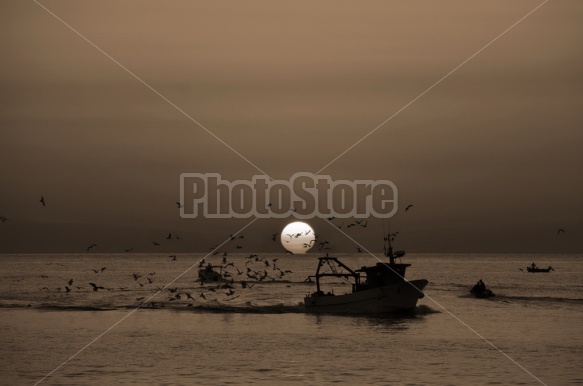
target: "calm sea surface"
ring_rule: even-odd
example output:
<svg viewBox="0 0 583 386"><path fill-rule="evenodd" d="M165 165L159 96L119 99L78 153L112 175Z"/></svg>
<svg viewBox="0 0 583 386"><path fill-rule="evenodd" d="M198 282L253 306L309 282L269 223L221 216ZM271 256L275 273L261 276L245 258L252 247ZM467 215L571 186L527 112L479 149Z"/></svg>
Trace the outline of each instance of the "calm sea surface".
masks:
<svg viewBox="0 0 583 386"><path fill-rule="evenodd" d="M279 254L259 254L260 262L244 253L227 256L228 270L234 280L233 289L195 282L198 267L184 272L198 262L202 255L177 255L175 262L166 255L139 254L109 255L0 255L0 383L7 385L32 385L42 380L46 385L161 384L268 384L481 385L583 385L583 255L408 255L402 260L412 264L406 278L430 280L414 316L400 317L341 316L305 314L299 304L314 287L304 279L315 271L318 255L294 256ZM498 295L488 300L471 298L467 292L479 278ZM376 263L375 258L362 254L339 254L340 259L353 268ZM524 271L534 261L540 266L553 266L554 272L533 274ZM350 287L339 282L331 284L336 295L348 291ZM249 267L251 275L269 276L259 282L246 276ZM210 260L218 266L223 260L217 255ZM94 292L89 282L104 288ZM241 279L252 286L244 289ZM181 274L175 282L158 291Z"/></svg>

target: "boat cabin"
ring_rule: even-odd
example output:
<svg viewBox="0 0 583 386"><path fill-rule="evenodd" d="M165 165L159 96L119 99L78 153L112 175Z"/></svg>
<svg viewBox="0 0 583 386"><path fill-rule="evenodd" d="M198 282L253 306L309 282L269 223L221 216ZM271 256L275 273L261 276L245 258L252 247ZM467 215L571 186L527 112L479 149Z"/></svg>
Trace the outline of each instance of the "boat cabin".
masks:
<svg viewBox="0 0 583 386"><path fill-rule="evenodd" d="M316 286L316 291L312 296L319 296L332 295L332 293L325 294L321 289L320 279L328 277L344 278L350 280L352 287L352 292L356 292L403 282L406 270L411 264L395 263L394 258L403 256L405 252L399 251L400 254L391 254L391 258L389 263L380 262L373 266L364 266L357 270L353 270L334 257L320 257L317 269L315 275L309 278L315 278ZM330 267L329 271L323 272L326 267Z"/></svg>
<svg viewBox="0 0 583 386"><path fill-rule="evenodd" d="M403 282L406 270L411 264L385 263L378 263L374 266L365 266L355 271L356 273L362 272L366 274L366 282L360 287L366 287L361 289L369 289Z"/></svg>

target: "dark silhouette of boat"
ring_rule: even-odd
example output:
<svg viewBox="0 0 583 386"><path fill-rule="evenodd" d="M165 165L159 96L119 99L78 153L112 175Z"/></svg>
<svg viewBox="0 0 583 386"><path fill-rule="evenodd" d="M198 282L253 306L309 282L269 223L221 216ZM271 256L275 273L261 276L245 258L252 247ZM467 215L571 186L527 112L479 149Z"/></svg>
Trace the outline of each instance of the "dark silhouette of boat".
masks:
<svg viewBox="0 0 583 386"><path fill-rule="evenodd" d="M495 294L489 289L487 289L485 285L481 279L480 279L477 284L476 283L470 291L470 294L477 298L487 298L495 296Z"/></svg>
<svg viewBox="0 0 583 386"><path fill-rule="evenodd" d="M206 267L198 270L198 277L201 282L215 282L222 281L224 278L222 274L222 266L213 266L209 263ZM219 271L216 271L215 268L219 268Z"/></svg>
<svg viewBox="0 0 583 386"><path fill-rule="evenodd" d="M547 273L554 270L550 265L548 268L538 268L534 262L529 266L527 268L527 272L536 273L544 272Z"/></svg>
<svg viewBox="0 0 583 386"><path fill-rule="evenodd" d="M304 298L305 312L328 313L371 314L378 314L398 312L412 312L415 308L418 300L424 296L422 291L429 282L424 279L409 281L405 280L405 271L411 264L396 263L395 259L405 255L404 251L393 252L389 238L389 247L385 257L389 257L389 262L380 262L373 266L365 266L354 271L336 258L327 256L319 258L319 262L314 276L308 277L315 279L316 291ZM330 277L343 278L351 283L351 292L337 296L331 292L324 293L321 280ZM326 272L322 272L325 266L331 269Z"/></svg>
<svg viewBox="0 0 583 386"><path fill-rule="evenodd" d="M527 267L527 271L533 273L545 272L547 273L555 270L550 266L547 268L541 268L535 267L537 268Z"/></svg>

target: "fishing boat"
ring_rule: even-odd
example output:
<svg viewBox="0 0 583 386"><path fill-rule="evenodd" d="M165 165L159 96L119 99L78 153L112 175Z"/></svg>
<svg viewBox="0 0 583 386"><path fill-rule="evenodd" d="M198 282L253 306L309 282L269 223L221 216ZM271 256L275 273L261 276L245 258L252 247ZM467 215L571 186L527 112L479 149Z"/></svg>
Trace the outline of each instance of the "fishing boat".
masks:
<svg viewBox="0 0 583 386"><path fill-rule="evenodd" d="M385 255L389 258L389 262L380 262L373 266L364 266L359 269L353 270L335 257L320 257L315 275L308 278L315 279L316 291L308 295L304 299L305 311L317 313L375 314L381 314L399 312L413 312L418 300L424 296L422 291L429 282L424 279L409 281L405 279L405 271L411 264L396 263L396 259L405 256L405 251L393 251L389 240L389 247ZM351 292L343 294L335 294L331 291L323 292L322 281L327 278L339 278L351 284Z"/></svg>
<svg viewBox="0 0 583 386"><path fill-rule="evenodd" d="M223 280L222 267L220 266L213 266L209 263L206 267L198 270L198 275L199 279L202 283L207 282L217 282ZM215 268L219 268L219 271L216 271Z"/></svg>
<svg viewBox="0 0 583 386"><path fill-rule="evenodd" d="M555 270L550 266L547 268L540 268L533 264L535 266L531 266L533 265L527 267L527 272L535 273L544 272L548 273L549 272Z"/></svg>

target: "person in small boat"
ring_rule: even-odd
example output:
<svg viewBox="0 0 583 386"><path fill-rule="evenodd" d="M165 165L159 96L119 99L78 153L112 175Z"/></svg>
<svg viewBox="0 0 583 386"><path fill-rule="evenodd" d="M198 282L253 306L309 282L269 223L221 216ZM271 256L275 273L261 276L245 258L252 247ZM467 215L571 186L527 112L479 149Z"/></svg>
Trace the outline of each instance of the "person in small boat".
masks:
<svg viewBox="0 0 583 386"><path fill-rule="evenodd" d="M472 290L472 292L477 293L483 293L486 289L486 287L481 278L474 286Z"/></svg>

